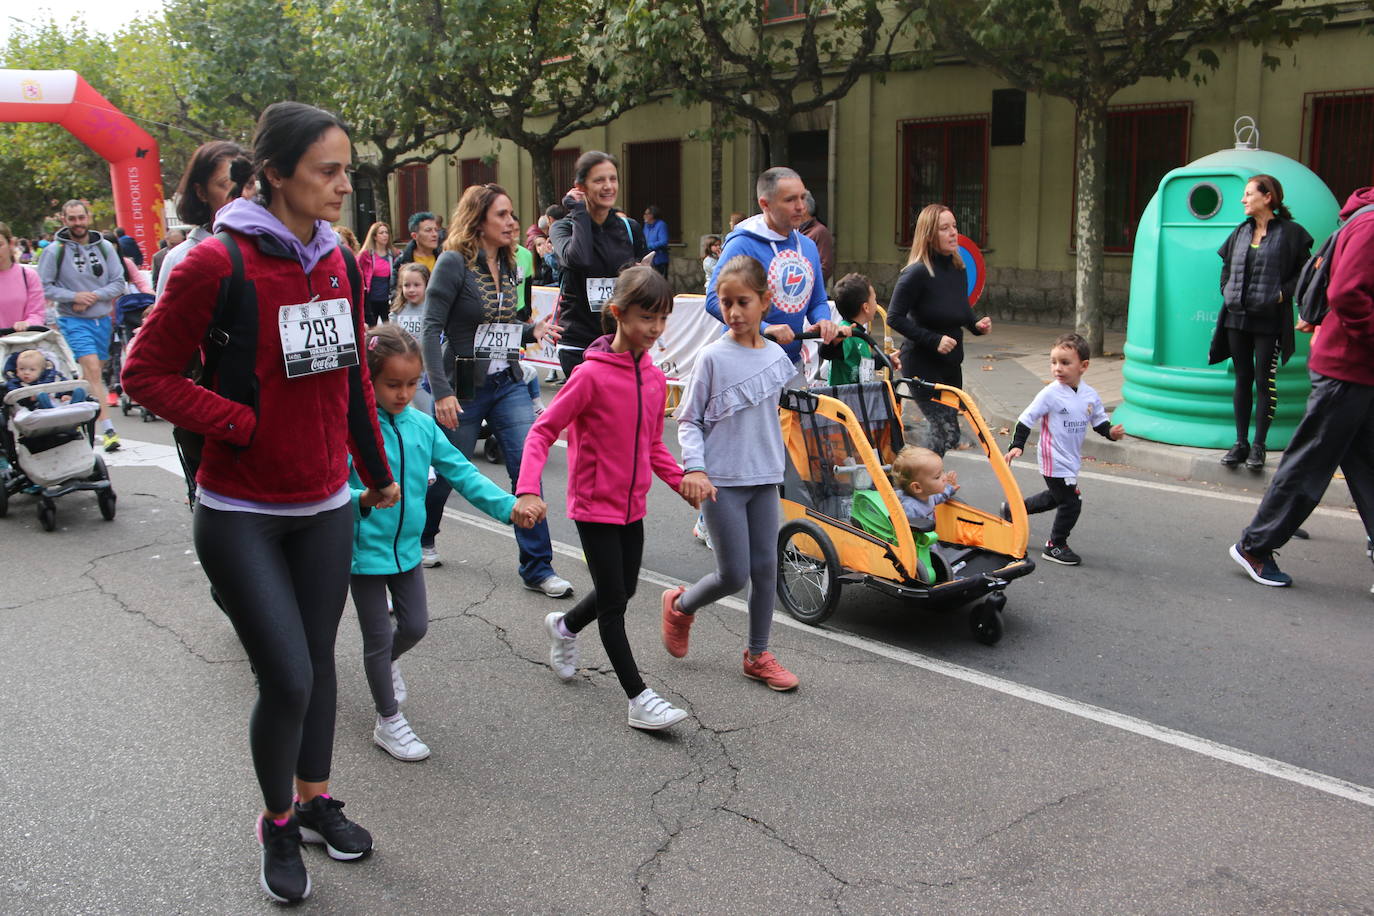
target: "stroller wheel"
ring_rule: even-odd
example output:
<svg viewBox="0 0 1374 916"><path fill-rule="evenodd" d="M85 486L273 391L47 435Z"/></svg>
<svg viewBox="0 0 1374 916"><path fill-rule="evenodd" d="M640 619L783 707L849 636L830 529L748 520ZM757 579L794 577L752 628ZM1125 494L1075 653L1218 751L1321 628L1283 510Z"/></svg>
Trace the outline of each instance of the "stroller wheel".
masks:
<svg viewBox="0 0 1374 916"><path fill-rule="evenodd" d="M117 497L115 493L112 489L103 489L96 492L100 513L105 520L109 521L115 519L116 511Z"/></svg>
<svg viewBox="0 0 1374 916"><path fill-rule="evenodd" d="M123 415L127 417L131 413L132 405L130 400L126 395L121 395L120 400L120 408Z"/></svg>
<svg viewBox="0 0 1374 916"><path fill-rule="evenodd" d="M999 610L1005 603L1005 596L997 592L974 606L970 613L969 621L972 634L976 641L988 646L995 645L1003 636L1003 626Z"/></svg>
<svg viewBox="0 0 1374 916"><path fill-rule="evenodd" d="M6 481L0 480L0 518L6 517L8 513L8 506L9 494Z"/></svg>
<svg viewBox="0 0 1374 916"><path fill-rule="evenodd" d="M38 516L40 524L45 531L53 531L56 527L56 507L54 503L51 499L45 498L40 502L38 509Z"/></svg>
<svg viewBox="0 0 1374 916"><path fill-rule="evenodd" d="M839 579L841 569L835 549L830 539L818 525L808 520L795 519L781 526L778 541L778 595L787 611L797 620L813 625L819 625L830 617L838 603L841 585Z"/></svg>

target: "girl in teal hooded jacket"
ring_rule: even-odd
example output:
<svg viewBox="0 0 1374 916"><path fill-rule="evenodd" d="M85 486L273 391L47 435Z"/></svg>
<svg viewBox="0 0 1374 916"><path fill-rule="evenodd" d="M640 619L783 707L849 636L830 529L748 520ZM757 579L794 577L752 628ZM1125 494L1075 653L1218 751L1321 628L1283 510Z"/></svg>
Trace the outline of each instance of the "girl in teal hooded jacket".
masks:
<svg viewBox="0 0 1374 916"><path fill-rule="evenodd" d="M378 713L373 741L397 759L410 761L428 758L431 750L417 737L398 707L407 694L396 660L420 641L427 629L427 607L419 540L426 518L424 503L431 466L473 505L496 520L528 528L543 518L546 506L538 496L515 497L487 479L448 440L431 417L410 407L424 370L417 341L394 324L384 324L367 334L367 354L386 454L402 491L402 500L390 509L376 509L372 493L365 489L356 472L349 478L355 517L351 589L363 636L365 671Z"/></svg>

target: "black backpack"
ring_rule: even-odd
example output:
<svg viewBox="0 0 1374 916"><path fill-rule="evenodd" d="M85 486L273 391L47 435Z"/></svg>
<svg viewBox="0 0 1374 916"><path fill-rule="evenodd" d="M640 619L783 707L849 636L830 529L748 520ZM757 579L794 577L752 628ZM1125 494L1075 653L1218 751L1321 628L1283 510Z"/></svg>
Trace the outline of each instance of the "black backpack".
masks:
<svg viewBox="0 0 1374 916"><path fill-rule="evenodd" d="M211 320L201 347L201 354L193 358L185 374L199 385L213 390L220 395L258 410L258 381L254 370L257 346L258 314L255 288L245 286L243 260L238 244L230 233L221 231L214 235L225 248L231 262L231 274L221 282ZM195 510L196 477L203 453L204 435L174 426L172 433L188 489L188 506ZM341 244L339 250L343 257L352 292L352 303L355 315L361 307L361 276L351 251Z"/></svg>
<svg viewBox="0 0 1374 916"><path fill-rule="evenodd" d="M1360 215L1374 211L1374 204L1360 207L1326 239L1315 254L1304 264L1299 274L1295 294L1300 320L1315 326L1321 324L1328 311L1327 289L1330 277L1330 261L1338 237L1343 229L1355 221Z"/></svg>

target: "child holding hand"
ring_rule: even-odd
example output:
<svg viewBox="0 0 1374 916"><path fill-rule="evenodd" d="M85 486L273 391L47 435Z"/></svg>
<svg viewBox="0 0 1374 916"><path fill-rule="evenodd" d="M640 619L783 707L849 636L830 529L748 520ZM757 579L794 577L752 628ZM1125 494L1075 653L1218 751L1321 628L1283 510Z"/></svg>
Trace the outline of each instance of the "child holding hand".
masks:
<svg viewBox="0 0 1374 916"><path fill-rule="evenodd" d="M1111 425L1099 395L1081 379L1089 364L1090 348L1084 337L1070 333L1057 338L1050 352L1053 381L1042 390L1018 419L1012 443L1005 456L1008 464L1023 453L1032 424L1039 422L1040 434L1038 445L1041 472L1046 482L1047 490L1025 499L1026 512L1033 514L1055 509L1056 513L1050 537L1041 555L1044 559L1063 565L1078 566L1082 558L1068 547L1067 540L1082 510L1081 492L1075 481L1082 464L1081 449L1089 427L1105 438L1119 441L1124 435L1123 425ZM1010 520L1010 509L1004 502L1001 516Z"/></svg>
<svg viewBox="0 0 1374 916"><path fill-rule="evenodd" d="M635 592L643 550L645 503L653 472L695 507L713 491L708 481L687 478L662 441L667 381L649 355L673 308L672 289L652 267L634 266L621 272L602 317L614 319L615 333L595 339L553 403L540 415L527 434L516 493L532 495L540 493L540 477L554 440L568 428L568 516L575 522L594 587L569 613L550 612L543 623L551 641L551 668L565 682L576 676L578 634L595 619L606 651L628 699L628 725L649 731L667 728L689 716L643 683L625 633L624 620L627 604Z"/></svg>
<svg viewBox="0 0 1374 916"><path fill-rule="evenodd" d="M401 486L402 500L391 508L377 509L378 493L365 489L355 470L349 479L355 510L354 545L350 585L363 637L365 671L377 711L373 742L400 761L416 761L430 756L430 749L416 735L398 706L408 694L397 660L422 639L428 627L427 603L421 559L420 534L425 522L425 497L430 466L476 507L496 520L530 528L544 517L545 506L537 494L515 498L482 475L445 436L431 417L411 407L424 370L418 341L395 323L384 323L367 333L367 356L387 459ZM387 599L389 591L396 621L392 624Z"/></svg>
<svg viewBox="0 0 1374 916"><path fill-rule="evenodd" d="M752 257L740 254L719 267L715 286L728 333L702 349L676 414L686 473L684 480L715 488L715 497L703 505L718 568L689 587L680 587L663 592L662 637L668 654L681 658L686 654L695 611L750 584L748 645L743 656L743 675L780 691L793 690L800 681L768 651L777 574L777 542L779 526L779 485L783 480L785 454L778 414L779 396L796 371L783 348L759 332L771 300L763 265Z"/></svg>

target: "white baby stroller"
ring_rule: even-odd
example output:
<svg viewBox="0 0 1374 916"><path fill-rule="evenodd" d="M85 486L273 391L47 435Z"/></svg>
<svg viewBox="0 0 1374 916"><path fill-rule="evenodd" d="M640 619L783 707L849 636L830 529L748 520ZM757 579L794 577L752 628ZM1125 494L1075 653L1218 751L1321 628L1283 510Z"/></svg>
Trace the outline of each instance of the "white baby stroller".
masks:
<svg viewBox="0 0 1374 916"><path fill-rule="evenodd" d="M0 360L7 380L12 376L19 352L33 348L46 355L50 367L67 378L5 392L0 408L0 451L7 463L0 471L0 517L7 516L10 496L25 492L38 496L38 519L47 532L56 529L56 499L75 491L95 491L102 517L109 521L116 516L116 498L104 461L94 450L95 421L101 408L91 399L59 403L58 398L88 387L80 378L80 369L60 331L34 326L22 332L0 333ZM44 393L55 402L53 407L33 409L19 402L34 398Z"/></svg>

